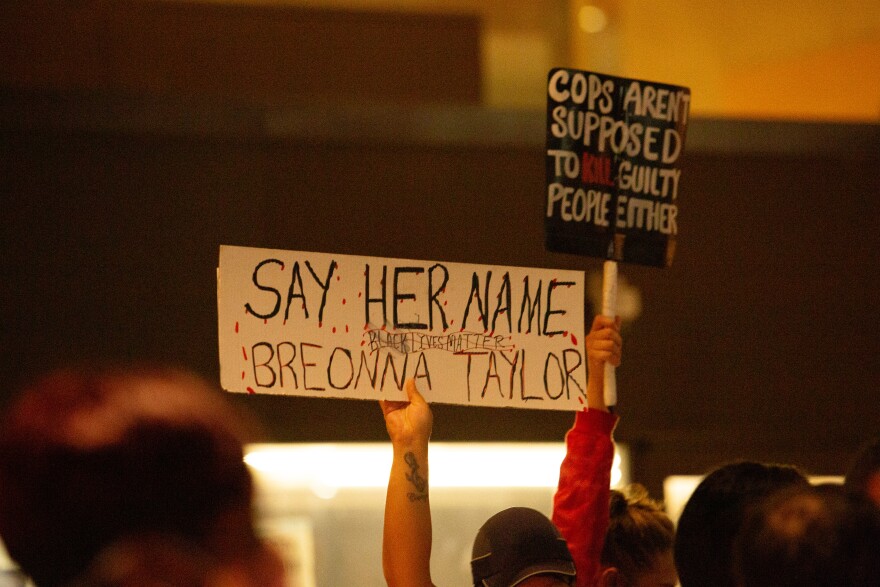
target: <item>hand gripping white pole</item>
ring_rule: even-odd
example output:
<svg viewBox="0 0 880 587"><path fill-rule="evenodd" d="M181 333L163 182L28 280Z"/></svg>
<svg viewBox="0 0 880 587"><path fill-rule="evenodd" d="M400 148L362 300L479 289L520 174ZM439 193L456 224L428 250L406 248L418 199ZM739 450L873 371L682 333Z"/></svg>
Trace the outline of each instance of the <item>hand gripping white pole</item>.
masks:
<svg viewBox="0 0 880 587"><path fill-rule="evenodd" d="M617 262L612 260L605 260L603 268L602 316L614 318L618 313L618 279ZM609 363L606 363L604 373L604 396L606 406L610 407L616 405L617 401L615 367Z"/></svg>

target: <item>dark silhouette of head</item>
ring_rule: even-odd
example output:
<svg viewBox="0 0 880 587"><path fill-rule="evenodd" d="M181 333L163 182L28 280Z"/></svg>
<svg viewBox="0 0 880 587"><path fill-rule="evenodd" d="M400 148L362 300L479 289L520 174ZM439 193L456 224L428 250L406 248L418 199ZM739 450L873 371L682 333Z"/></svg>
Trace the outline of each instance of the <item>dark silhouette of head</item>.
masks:
<svg viewBox="0 0 880 587"><path fill-rule="evenodd" d="M880 435L863 446L858 452L845 477L845 488L849 491L864 495L880 508Z"/></svg>
<svg viewBox="0 0 880 587"><path fill-rule="evenodd" d="M11 557L41 586L65 585L87 568L100 551L127 537L156 534L178 536L220 560L254 551L260 545L253 528L251 475L243 461L243 444L250 432L240 414L231 408L220 393L195 375L175 369L141 367L128 369L114 367L98 369L66 369L49 373L25 388L9 408L0 428L0 535Z"/></svg>
<svg viewBox="0 0 880 587"><path fill-rule="evenodd" d="M880 511L864 496L846 493L840 486L807 487L795 486L772 494L746 518L734 544L734 565L739 587L798 587L806 585L813 587L875 587L880 585Z"/></svg>
<svg viewBox="0 0 880 587"><path fill-rule="evenodd" d="M749 509L766 496L779 489L793 485L809 485L806 476L794 466L744 461L725 464L709 473L697 487L683 509L677 525L674 556L682 587L729 587L733 585L731 554L733 541Z"/></svg>

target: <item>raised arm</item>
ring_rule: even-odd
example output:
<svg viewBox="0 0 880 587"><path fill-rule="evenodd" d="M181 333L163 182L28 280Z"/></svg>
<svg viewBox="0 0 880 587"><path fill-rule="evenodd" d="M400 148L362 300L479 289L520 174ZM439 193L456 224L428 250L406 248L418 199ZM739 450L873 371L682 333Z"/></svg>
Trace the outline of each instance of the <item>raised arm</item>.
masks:
<svg viewBox="0 0 880 587"><path fill-rule="evenodd" d="M617 417L609 413L604 401L604 366L606 362L618 366L621 360L622 343L619 320L596 315L586 341L588 376L587 394L589 409L576 414L575 423L566 436L566 455L561 466L558 488L554 497L552 519L566 540L576 565L578 587L592 585L601 566L600 559L605 535L609 522L610 476L614 452L612 433L617 421Z"/></svg>
<svg viewBox="0 0 880 587"><path fill-rule="evenodd" d="M431 587L430 560L432 541L432 529L428 482L428 445L432 427L432 414L429 406L417 390L414 380L410 379L406 383L408 402L380 402L389 436L393 446L393 457L387 490L383 534L383 571L388 587Z"/></svg>

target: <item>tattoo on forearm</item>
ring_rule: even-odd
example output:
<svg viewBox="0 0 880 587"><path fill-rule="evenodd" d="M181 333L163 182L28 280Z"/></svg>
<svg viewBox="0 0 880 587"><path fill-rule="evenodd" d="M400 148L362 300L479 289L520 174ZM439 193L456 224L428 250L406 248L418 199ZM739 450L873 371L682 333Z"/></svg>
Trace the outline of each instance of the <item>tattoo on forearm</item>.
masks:
<svg viewBox="0 0 880 587"><path fill-rule="evenodd" d="M407 480L415 487L416 491L406 494L410 501L426 501L428 497L428 486L427 479L421 476L418 471L420 467L413 452L407 452L404 456L404 460L412 472L405 474Z"/></svg>

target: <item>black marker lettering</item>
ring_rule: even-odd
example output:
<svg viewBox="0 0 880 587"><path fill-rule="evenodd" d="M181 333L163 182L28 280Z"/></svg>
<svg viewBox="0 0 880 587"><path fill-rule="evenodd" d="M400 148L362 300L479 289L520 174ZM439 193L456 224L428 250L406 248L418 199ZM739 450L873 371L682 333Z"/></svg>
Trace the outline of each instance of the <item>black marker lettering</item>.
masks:
<svg viewBox="0 0 880 587"><path fill-rule="evenodd" d="M256 311L250 303L245 304L246 310L251 314L259 318L266 319L274 317L279 312L281 301L281 293L273 287L261 284L258 279L258 273L264 266L270 263L280 265L283 269L283 263L277 259L267 259L260 262L255 268L252 277L252 281L257 288L261 290L274 293L276 299L275 304L272 310L266 314L262 314Z"/></svg>

